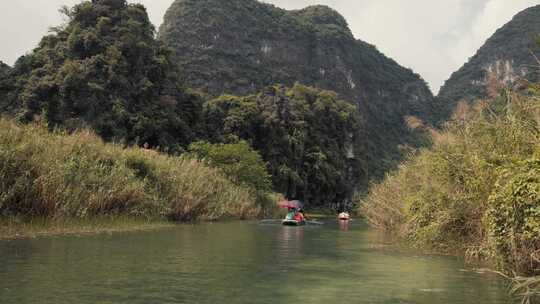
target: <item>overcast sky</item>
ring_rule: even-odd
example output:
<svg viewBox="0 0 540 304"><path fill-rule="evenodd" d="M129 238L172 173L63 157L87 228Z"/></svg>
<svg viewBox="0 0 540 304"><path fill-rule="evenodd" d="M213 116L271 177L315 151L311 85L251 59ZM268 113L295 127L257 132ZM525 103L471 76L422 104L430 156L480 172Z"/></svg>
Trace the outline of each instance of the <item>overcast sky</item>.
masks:
<svg viewBox="0 0 540 304"><path fill-rule="evenodd" d="M265 0L285 9L296 9L315 4L325 4L335 9L345 16L355 36L377 46L381 51L402 65L412 69L426 79L433 91L437 92L445 80L456 70L467 61L495 30L505 24L518 12L528 7L540 4L540 0ZM0 60L12 65L19 56L31 50L47 32L49 27L62 23L62 17L58 12L58 8L63 5L74 5L81 0L0 0ZM173 0L131 0L146 5L153 23L157 26L161 24L164 13Z"/></svg>

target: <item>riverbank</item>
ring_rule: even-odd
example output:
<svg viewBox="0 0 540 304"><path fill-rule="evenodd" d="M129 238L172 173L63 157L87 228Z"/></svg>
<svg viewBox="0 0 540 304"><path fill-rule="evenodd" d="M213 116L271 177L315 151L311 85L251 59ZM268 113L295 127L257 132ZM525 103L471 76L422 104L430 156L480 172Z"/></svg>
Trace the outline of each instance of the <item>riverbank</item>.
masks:
<svg viewBox="0 0 540 304"><path fill-rule="evenodd" d="M540 92L537 86L534 96L525 96L510 92L505 92L489 101L480 102L473 106L463 103L456 111L453 120L448 123L443 131L426 129L420 130L432 135L433 147L420 151L391 174L380 184L373 186L369 195L359 203L361 211L372 225L392 233L411 246L420 250L460 254L470 261L480 261L490 263L498 270L512 277L516 276L515 293L534 303L540 300L538 277L540 273Z"/></svg>
<svg viewBox="0 0 540 304"><path fill-rule="evenodd" d="M74 219L58 221L53 221L45 219L37 219L24 221L13 219L0 219L0 241L23 239L31 239L43 237L77 235L87 235L106 234L122 232L132 232L152 230L175 227L174 223L163 221L158 219L150 220L123 218L95 218L93 219Z"/></svg>

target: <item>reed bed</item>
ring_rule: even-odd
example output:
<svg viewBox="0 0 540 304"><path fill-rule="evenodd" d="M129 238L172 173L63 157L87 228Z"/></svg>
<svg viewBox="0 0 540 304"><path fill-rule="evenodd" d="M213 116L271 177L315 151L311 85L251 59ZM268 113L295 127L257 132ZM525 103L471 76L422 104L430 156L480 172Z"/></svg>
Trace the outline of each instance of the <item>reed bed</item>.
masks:
<svg viewBox="0 0 540 304"><path fill-rule="evenodd" d="M139 148L126 148L117 144L106 144L90 131L84 130L68 134L60 130L49 132L45 127L37 125L21 125L5 119L0 119L0 218L45 218L50 220L85 219L103 216L126 216L132 218L153 219L157 218L178 221L213 220L228 218L244 219L257 216L263 211L256 203L256 197L250 190L233 184L229 179L217 170L190 158L170 156Z"/></svg>

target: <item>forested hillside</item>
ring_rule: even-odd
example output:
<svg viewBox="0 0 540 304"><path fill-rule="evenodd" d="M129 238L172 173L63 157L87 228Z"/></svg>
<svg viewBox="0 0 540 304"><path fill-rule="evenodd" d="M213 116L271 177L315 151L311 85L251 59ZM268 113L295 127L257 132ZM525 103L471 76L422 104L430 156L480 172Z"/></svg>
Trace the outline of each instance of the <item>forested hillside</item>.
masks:
<svg viewBox="0 0 540 304"><path fill-rule="evenodd" d="M105 139L140 144L147 142L153 147L166 147L174 151L194 140L193 127L197 121L196 112L200 103L182 87L176 68L171 62L168 51L154 38L155 32L144 7L138 4L129 4L121 0L91 1L86 1L71 8L64 8L63 12L68 19L67 23L53 29L52 33L44 37L34 51L18 59L10 74L10 80L2 86L9 91L6 102L13 113L26 122L38 120L46 122L50 127L61 126L71 129L90 127Z"/></svg>
<svg viewBox="0 0 540 304"><path fill-rule="evenodd" d="M337 92L341 98L353 102L359 110L359 127L355 134L363 144L358 156L366 166L357 179L365 182L381 176L399 160L406 150L406 146L417 146L421 142L416 135L409 130L404 122L404 117L412 115L424 119L430 116L433 96L424 81L416 74L383 55L373 46L354 38L344 18L331 8L324 6L314 6L295 11L288 11L254 0L234 0L230 1L212 0L176 0L168 10L159 32L159 39L172 48L175 60L183 72L187 84L215 96L223 94L243 95L257 93L266 87L279 83L289 86L299 82L310 86Z"/></svg>
<svg viewBox="0 0 540 304"><path fill-rule="evenodd" d="M121 0L84 1L71 8L61 9L68 20L42 39L37 48L18 59L13 68L1 65L0 88L2 113L25 123L37 123L45 125L51 130L59 128L71 131L88 128L94 130L103 140L121 143L127 146L148 144L149 148L177 155L190 151L193 143L225 144L238 162L253 160L252 152L262 157L264 168L259 177L271 176L271 189L251 189L259 195L259 200L267 200L266 192L274 190L292 198L302 199L311 205L327 207L331 204L349 202L359 184L368 182L372 165L367 155L375 157L373 150L382 148L370 146L371 140L368 130L364 128L366 117L360 114L355 103L343 100L346 95L297 84L288 88L279 85L263 87L256 93L241 97L226 95L219 97L189 88L183 79L191 74L187 70L179 70L174 61L182 56L176 52L173 60L172 53L155 36L155 32L144 7ZM318 9L304 11L312 20L317 20ZM242 142L255 151L234 150ZM209 164L227 172L226 164ZM394 146L388 153L399 153ZM406 130L395 135L408 136ZM229 176L234 182L238 176Z"/></svg>
<svg viewBox="0 0 540 304"><path fill-rule="evenodd" d="M338 98L335 92L321 90L297 84L289 89L281 86L269 87L262 93L241 97L225 95L209 101L204 106L205 132L211 142L235 142L237 138L248 140L268 164L268 168L271 175L275 189L289 198L298 198L309 202L311 206L323 207L329 203L343 202L351 198L359 182L358 178L367 165L356 157L361 154L361 140L357 135L359 116L355 106Z"/></svg>

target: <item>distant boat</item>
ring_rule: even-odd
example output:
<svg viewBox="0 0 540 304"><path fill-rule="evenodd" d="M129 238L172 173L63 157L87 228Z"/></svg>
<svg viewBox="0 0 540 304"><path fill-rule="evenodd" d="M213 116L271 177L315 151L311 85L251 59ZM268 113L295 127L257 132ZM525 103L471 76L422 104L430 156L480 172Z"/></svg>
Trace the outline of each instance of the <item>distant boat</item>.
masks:
<svg viewBox="0 0 540 304"><path fill-rule="evenodd" d="M339 220L346 221L350 220L350 214L346 212L343 212L338 215Z"/></svg>
<svg viewBox="0 0 540 304"><path fill-rule="evenodd" d="M303 203L297 200L289 201L290 200L285 200L278 203L278 206L289 209L289 213L294 211L294 219L293 216L288 217L282 221L282 224L286 226L301 226L306 225L306 222L302 213L300 213L301 216L297 218L298 214L298 210L302 209L303 207Z"/></svg>

